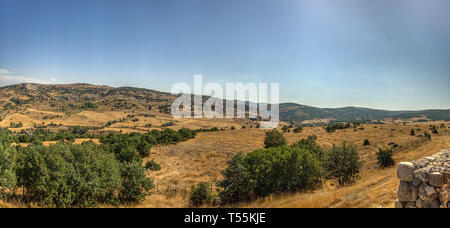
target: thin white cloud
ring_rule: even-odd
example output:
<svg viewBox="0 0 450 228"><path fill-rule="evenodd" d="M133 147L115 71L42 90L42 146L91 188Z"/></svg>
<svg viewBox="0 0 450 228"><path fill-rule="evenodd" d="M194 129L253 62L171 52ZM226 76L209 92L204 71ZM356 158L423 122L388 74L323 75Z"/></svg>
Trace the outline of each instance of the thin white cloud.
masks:
<svg viewBox="0 0 450 228"><path fill-rule="evenodd" d="M51 84L56 82L56 79L45 80L41 79L32 78L24 76L16 75L12 75L11 72L5 69L0 69L0 86L4 86L17 84L24 83L32 83L47 84Z"/></svg>
<svg viewBox="0 0 450 228"><path fill-rule="evenodd" d="M8 70L4 69L0 69L0 75L3 74L9 74L10 72Z"/></svg>

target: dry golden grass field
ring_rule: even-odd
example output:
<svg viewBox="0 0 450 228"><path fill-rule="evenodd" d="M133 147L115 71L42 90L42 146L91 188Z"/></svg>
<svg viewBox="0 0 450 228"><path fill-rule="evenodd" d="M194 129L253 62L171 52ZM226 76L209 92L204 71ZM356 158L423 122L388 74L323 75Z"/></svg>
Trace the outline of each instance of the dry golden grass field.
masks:
<svg viewBox="0 0 450 228"><path fill-rule="evenodd" d="M365 124L356 129L351 128L329 133L321 126L313 127L305 127L301 133L283 133L290 144L311 135L316 135L318 143L325 148L329 148L334 144L351 143L356 145L361 157L365 162L360 179L352 185L347 187L338 187L330 182L324 183L322 187L312 192L270 196L251 202L232 206L245 207L393 207L393 203L396 198L396 189L398 185L395 168L381 169L376 166L376 153L379 148L389 148L388 143L393 142L400 145L394 156L395 162L414 160L438 152L442 149L450 148L450 137L448 133L448 123L439 136L434 134L431 142L420 137L410 135L410 129L416 129L416 135L421 135L428 129L430 124L441 125L442 122L410 123L405 124L388 123L383 125ZM217 127L223 131L199 133L196 138L175 145L154 147L149 157L144 159L144 162L154 159L163 166L161 171L149 172L146 174L153 179L156 187L143 203L127 205L121 207L187 207L188 196L191 185L202 181L211 182L211 187L215 189L214 183L221 178L221 172L225 167L228 160L235 154L240 151L247 153L264 147L264 138L266 130L255 128L251 121L231 119L186 119L174 120L164 115L156 115L151 117L140 118L137 122L128 122L117 123L103 130L109 130L126 132L135 131L144 132L152 129L159 128L160 124L170 121L176 122L174 128L187 127L191 129ZM88 121L82 122L95 126L99 126L110 120L126 117L129 113L121 112L109 112L105 113L83 112L65 119L63 115L59 121L64 126L70 126L74 123L78 123L80 116L84 116ZM26 127L38 116L30 117L24 114L13 114L5 118L0 124L7 125L9 120L21 119ZM21 206L9 203L0 202L0 207L14 207ZM362 146L365 139L369 140L370 146ZM81 143L89 139L77 139L74 143ZM145 127L148 123L152 123L152 127ZM237 129L231 131L231 125ZM55 142L44 142L48 145ZM35 115L42 112L34 111ZM242 130L242 125L248 126ZM97 139L93 142L99 143Z"/></svg>
<svg viewBox="0 0 450 228"><path fill-rule="evenodd" d="M149 156L143 162L154 159L162 166L162 170L154 172L147 172L147 176L153 179L156 187L144 202L123 207L187 207L189 190L193 184L203 181L211 183L211 189L215 189L215 182L222 178L221 173L229 159L239 151L247 153L264 147L265 130L256 128L257 122L246 119L173 119L165 108L174 98L164 93L154 91L129 88L115 88L80 84L66 85L44 85L24 84L0 90L0 104L6 107L14 97L20 104L3 110L0 121L0 128L9 127L13 124L22 123L21 127L9 129L16 132L38 127L54 130L77 126L92 127L91 133L114 132L120 133L137 132L144 133L154 129L163 129L167 123L174 122L169 128L178 129L183 127L193 129L218 127L219 131L199 133L196 138L174 145L153 147ZM439 135L433 134L431 142L418 136L428 131L431 124L440 126L443 122L421 122L417 120L430 120L425 116L407 119L389 118L384 119L385 124L364 124L355 129L351 128L329 133L321 126L305 127L301 133L283 133L290 144L312 135L316 135L318 143L325 148L345 142L356 145L361 157L365 162L361 174L361 178L349 187L338 187L330 182L324 183L322 187L312 192L270 196L256 201L232 206L247 207L392 207L395 199L398 182L395 168L381 169L376 167L376 153L379 148L390 148L389 142L400 145L394 156L396 163L418 159L450 147L449 124L444 122L446 128L440 128ZM94 101L99 107L91 109L80 108L85 100ZM330 119L312 119L302 123L327 123ZM0 207L14 207L22 205L0 202ZM365 139L369 140L370 146L362 146ZM88 139L77 139L74 143L82 143ZM411 129L415 129L416 136L410 136ZM56 142L44 142L49 145ZM286 109L294 109L289 105Z"/></svg>
<svg viewBox="0 0 450 228"><path fill-rule="evenodd" d="M153 179L156 187L143 203L128 205L124 207L187 207L189 190L192 185L201 181L209 182L214 191L216 181L221 179L221 172L225 167L228 160L235 154L240 151L247 153L264 147L265 130L256 128L256 122L245 119L173 119L170 115L153 111L113 110L82 111L69 113L40 109L32 107L24 107L17 111L7 113L0 123L0 127L9 127L11 122L24 124L21 128L11 128L14 132L38 126L44 126L55 129L73 126L81 126L98 127L97 132L146 132L153 129L161 129L165 123L174 122L170 128L178 129L182 127L193 129L216 127L222 131L199 133L196 138L175 145L154 147L149 157L144 159L144 162L154 159L162 166L162 170L155 172L148 172L147 175ZM283 133L290 144L311 135L316 135L319 144L325 148L345 142L355 144L358 148L361 157L365 162L360 179L353 185L346 187L337 187L330 182L324 183L322 187L312 192L271 196L252 202L233 206L246 207L392 207L396 196L396 189L398 185L395 168L381 169L376 167L376 153L379 148L389 148L388 143L392 142L398 144L399 148L394 156L396 162L414 160L438 152L442 149L450 148L450 137L448 133L448 123L441 131L441 135L433 135L431 142L410 134L411 129L415 129L417 135L423 135L425 131L429 129L430 124L440 126L442 122L428 122L422 123L410 121L404 125L397 120L388 120L386 124L381 125L371 124L364 124L356 129L351 128L329 133L322 126L312 127L305 127L301 133ZM0 207L12 207L21 205L0 202ZM104 128L108 121L123 120ZM370 146L362 146L365 139L369 140ZM82 143L88 139L77 139L74 143ZM44 142L48 145L56 142ZM230 130L233 125L236 129ZM99 143L97 139L92 141Z"/></svg>
<svg viewBox="0 0 450 228"><path fill-rule="evenodd" d="M417 133L428 129L430 123L424 124L411 123L409 124L363 125L364 130L360 129L356 130L352 129L339 130L333 133L328 133L321 127L306 127L302 133L285 133L286 138L292 143L310 135L317 135L319 144L324 147L330 147L334 144L340 144L344 142L352 143L356 145L362 158L365 162L360 178L354 185L347 187L337 187L330 183L325 183L322 188L310 193L302 193L279 196L266 197L255 202L238 205L240 207L393 207L393 203L396 198L396 189L398 185L395 168L381 169L376 167L376 153L379 148L389 148L388 142L396 142L400 147L394 155L395 162L414 160L438 152L442 149L450 148L450 137L446 128L441 135L434 135L432 141L424 140L416 136L410 136L410 129L415 128ZM215 182L221 178L221 172L225 167L228 160L238 151L249 152L264 147L264 142L265 131L261 129L248 128L219 132L201 133L194 139L176 145L153 148L151 156L145 160L154 159L162 165L162 170L148 174L154 179L159 188L141 204L129 205L135 207L188 207L186 194L192 184L200 181ZM363 146L363 142L367 138L370 142L371 146Z"/></svg>

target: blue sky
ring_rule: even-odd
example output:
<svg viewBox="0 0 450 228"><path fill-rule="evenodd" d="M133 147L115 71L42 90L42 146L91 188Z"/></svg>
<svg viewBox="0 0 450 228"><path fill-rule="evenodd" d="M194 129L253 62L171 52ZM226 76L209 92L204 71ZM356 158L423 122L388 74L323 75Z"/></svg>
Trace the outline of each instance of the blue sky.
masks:
<svg viewBox="0 0 450 228"><path fill-rule="evenodd" d="M280 82L280 98L282 102L293 102L321 107L359 106L394 110L407 109L450 108L450 0L377 0L314 0L157 0L153 1L123 0L0 0L0 86L18 82L69 83L80 82L118 86L133 86L168 91L175 82L192 83L194 74L203 74L205 82Z"/></svg>

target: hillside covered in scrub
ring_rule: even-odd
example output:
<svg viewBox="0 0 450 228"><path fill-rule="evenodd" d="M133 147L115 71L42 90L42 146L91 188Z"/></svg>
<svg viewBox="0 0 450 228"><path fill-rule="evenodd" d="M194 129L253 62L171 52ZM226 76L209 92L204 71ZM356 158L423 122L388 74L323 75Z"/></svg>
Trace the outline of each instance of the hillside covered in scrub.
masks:
<svg viewBox="0 0 450 228"><path fill-rule="evenodd" d="M35 107L41 110L48 110L66 112L72 112L82 110L111 111L118 110L142 110L160 113L170 114L170 106L176 97L168 93L146 89L127 87L121 87L117 88L106 86L100 86L85 84L52 85L32 84L19 84L0 88L0 109L3 113L10 111L17 111L25 107ZM398 119L411 119L415 118L419 121L423 121L450 120L450 109L444 110L400 111L390 111L355 107L333 108L319 108L292 103L280 103L280 117L282 121L299 123L304 121L315 120L326 120L326 122L339 121L370 121L383 120L387 118ZM204 97L204 101L209 97Z"/></svg>

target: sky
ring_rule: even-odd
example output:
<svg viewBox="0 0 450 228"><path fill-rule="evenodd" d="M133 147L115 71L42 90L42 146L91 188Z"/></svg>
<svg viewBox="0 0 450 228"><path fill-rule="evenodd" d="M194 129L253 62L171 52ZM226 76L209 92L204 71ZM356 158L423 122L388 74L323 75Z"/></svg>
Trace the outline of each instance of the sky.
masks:
<svg viewBox="0 0 450 228"><path fill-rule="evenodd" d="M292 102L319 107L336 107L355 106L393 110L450 109L450 1L446 0L338 0L123 0L0 0L0 86L24 82L47 83L86 83L115 86L132 86L170 92L172 85L178 82L193 83L193 74L202 74L205 82L280 83L280 102Z"/></svg>

